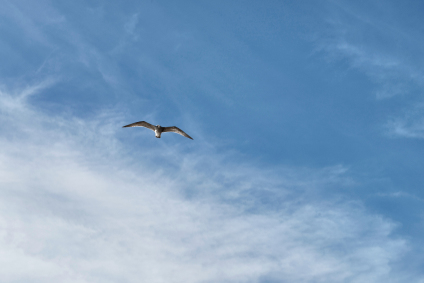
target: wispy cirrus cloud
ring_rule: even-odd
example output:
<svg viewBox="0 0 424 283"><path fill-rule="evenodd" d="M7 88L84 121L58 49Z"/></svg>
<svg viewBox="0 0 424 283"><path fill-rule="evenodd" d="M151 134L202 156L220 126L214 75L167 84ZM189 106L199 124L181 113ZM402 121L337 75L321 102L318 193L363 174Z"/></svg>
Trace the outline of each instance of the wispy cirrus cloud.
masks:
<svg viewBox="0 0 424 283"><path fill-rule="evenodd" d="M346 64L347 67L363 73L374 85L374 92L377 100L390 99L398 99L399 103L387 107L385 111L392 111L393 114L386 116L386 121L380 125L388 136L420 139L424 137L424 117L422 113L422 93L424 89L423 52L421 47L423 43L418 25L411 25L412 20L404 15L417 16L412 10L399 10L406 7L391 2L371 1L364 5L360 5L343 1L330 1L327 18L327 28L319 31L319 36L316 37L317 50L323 51L325 57L330 61Z"/></svg>
<svg viewBox="0 0 424 283"><path fill-rule="evenodd" d="M387 131L390 136L399 137L411 138L415 138L424 139L424 109L423 104L420 103L412 107L405 111L401 116L393 118L386 124Z"/></svg>
<svg viewBox="0 0 424 283"><path fill-rule="evenodd" d="M379 99L389 98L397 95L406 94L424 86L423 73L421 66L422 49L421 51L422 41L417 36L416 31L403 27L401 23L393 21L392 17L375 16L379 13L394 13L393 11L388 12L389 8L380 5L375 1L369 3L369 9L365 10L361 5L356 5L342 1L331 1L332 5L331 13L328 17L326 33L321 31L317 39L317 50L324 50L328 59L347 61L350 67L365 73L376 85L375 95Z"/></svg>
<svg viewBox="0 0 424 283"><path fill-rule="evenodd" d="M0 168L1 204L0 269L0 277L9 282L114 282L118 281L139 282L141 277L145 282L272 282L277 281L300 282L400 282L407 277L407 282L418 282L419 275L406 275L396 270L395 264L408 250L408 241L392 235L397 226L390 220L371 214L358 202L341 199L319 199L312 192L331 186L348 186L346 169L341 166L321 169L282 168L272 171L247 164L236 164L221 154L194 148L183 150L178 144L171 148L157 143L139 152L131 145L118 139L122 118L108 113L86 120L58 115L50 116L39 111L24 100L19 100L20 107L11 109L9 104L1 104L0 120L7 123L0 138L1 154ZM4 90L1 98L13 101L20 99ZM43 90L34 86L32 92Z"/></svg>
<svg viewBox="0 0 424 283"><path fill-rule="evenodd" d="M198 282L417 282L423 277L419 274L401 272L397 264L409 250L409 241L396 235L397 224L388 219L371 213L357 201L317 193L328 189L352 187L356 184L345 166L340 165L317 169L310 168L284 167L271 170L258 165L239 162L234 153L221 152L199 137L194 144L183 143L171 136L158 141L145 131L132 131L138 139L136 145L126 140L122 128L124 116L120 111L102 110L83 119L67 114L47 114L29 103L37 93L42 94L58 81L42 80L38 83L15 88L4 86L1 93L0 114L0 195L0 250L0 278L8 282L140 282ZM131 61L140 56L137 66L143 65L146 72L157 74L169 84L180 80L179 73L159 63L167 52L153 53L156 48L178 50L178 41L161 42L162 34L168 28L156 29L148 39L159 44L150 46L150 51L143 54L139 51L146 43L134 46L135 52L121 47L129 43L128 36L144 36L137 30L142 24L147 32L158 24L156 12L144 9L124 13L123 20L108 21L101 7L85 10L78 5L55 9L47 2L49 18L40 13L32 13L25 0L16 4L9 1L11 22L23 23L18 27L45 48L45 54L54 54L42 65L35 63L38 76L60 73L63 77L90 73L90 79L74 81L95 83L97 73L111 88L119 86L120 95L128 78L124 76L114 53L129 53ZM361 49L341 42L338 48L358 60L358 68L366 64L359 59L368 56ZM386 63L382 57L373 64L387 69L399 67L397 61ZM201 76L210 89L214 89L208 72ZM146 15L152 13L155 20L146 24ZM233 71L226 70L225 76L235 76ZM216 51L214 61L223 60ZM192 68L184 68L188 75L194 72ZM203 45L193 45L193 51ZM104 36L93 40L98 33ZM189 124L189 128L203 128ZM87 21L80 25L82 18Z"/></svg>

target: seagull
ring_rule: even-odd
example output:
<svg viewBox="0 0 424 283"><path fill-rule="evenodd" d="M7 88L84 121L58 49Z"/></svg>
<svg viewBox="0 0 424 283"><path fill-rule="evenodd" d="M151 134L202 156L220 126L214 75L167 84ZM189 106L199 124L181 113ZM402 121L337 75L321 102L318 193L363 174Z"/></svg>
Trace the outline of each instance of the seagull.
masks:
<svg viewBox="0 0 424 283"><path fill-rule="evenodd" d="M155 126L147 122L143 121L139 121L122 127L144 127L153 130L155 133L156 138L160 138L162 132L174 132L179 134L185 137L189 138L193 140L190 136L176 126L166 127L162 127L159 125L157 125Z"/></svg>

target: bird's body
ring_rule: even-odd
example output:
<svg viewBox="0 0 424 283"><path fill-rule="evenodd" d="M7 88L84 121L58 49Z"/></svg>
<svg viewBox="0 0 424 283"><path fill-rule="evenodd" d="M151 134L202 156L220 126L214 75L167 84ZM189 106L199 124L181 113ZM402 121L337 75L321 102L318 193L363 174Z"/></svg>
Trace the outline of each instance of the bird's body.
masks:
<svg viewBox="0 0 424 283"><path fill-rule="evenodd" d="M144 121L139 121L141 122L136 122L122 127L144 127L149 129L155 132L156 139L157 138L161 138L161 133L166 132L174 132L179 134L185 137L192 139L192 138L183 131L177 127L176 126L168 127L162 127L159 125L157 125L155 126L149 123Z"/></svg>
<svg viewBox="0 0 424 283"><path fill-rule="evenodd" d="M163 133L163 128L159 125L153 127L155 127L155 134L156 138L160 138L161 136L162 131Z"/></svg>

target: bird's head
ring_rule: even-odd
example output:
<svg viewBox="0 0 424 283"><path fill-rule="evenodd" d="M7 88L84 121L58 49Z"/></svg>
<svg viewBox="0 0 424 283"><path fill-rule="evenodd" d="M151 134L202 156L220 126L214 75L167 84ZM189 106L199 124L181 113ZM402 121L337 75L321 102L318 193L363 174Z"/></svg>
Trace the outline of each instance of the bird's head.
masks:
<svg viewBox="0 0 424 283"><path fill-rule="evenodd" d="M162 126L158 125L156 126L159 128Z"/></svg>

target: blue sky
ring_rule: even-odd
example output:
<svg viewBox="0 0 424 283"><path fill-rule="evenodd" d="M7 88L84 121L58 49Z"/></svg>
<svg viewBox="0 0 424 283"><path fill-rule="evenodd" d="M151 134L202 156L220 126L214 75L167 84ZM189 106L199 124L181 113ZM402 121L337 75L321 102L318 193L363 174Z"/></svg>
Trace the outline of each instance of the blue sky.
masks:
<svg viewBox="0 0 424 283"><path fill-rule="evenodd" d="M117 1L0 1L0 210L0 282L286 282L424 282L423 233L424 133L423 4L413 1ZM148 129L136 128L122 129L123 125L141 120L165 126L177 125L193 137L193 141L174 134L165 134L158 140Z"/></svg>

